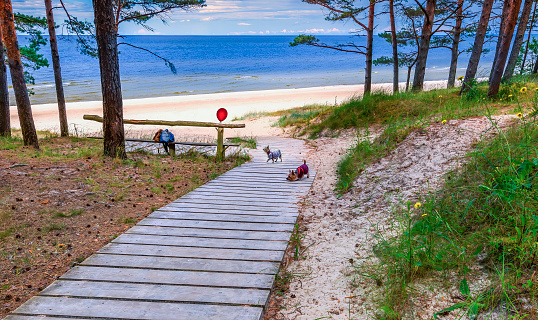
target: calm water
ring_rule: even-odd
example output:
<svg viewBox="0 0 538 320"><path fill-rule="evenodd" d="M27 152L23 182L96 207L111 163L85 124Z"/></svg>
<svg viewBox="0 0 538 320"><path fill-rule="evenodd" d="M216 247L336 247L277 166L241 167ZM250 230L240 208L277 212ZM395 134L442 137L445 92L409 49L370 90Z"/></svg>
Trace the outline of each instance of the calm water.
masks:
<svg viewBox="0 0 538 320"><path fill-rule="evenodd" d="M294 36L128 36L119 41L150 49L157 54L170 60L177 69L177 74L173 75L163 61L146 52L124 45L120 46L120 69L124 99L151 97L288 88L295 88L364 83L364 55L306 46L288 47ZM73 36L58 39L66 99L70 101L88 101L101 99L98 60L78 53ZM33 72L37 84L29 87L36 93L31 98L33 104L56 102L52 67L47 67ZM437 49L430 52L426 80L446 80L450 61L450 51L446 49ZM392 82L392 66L374 66L373 82ZM374 44L374 58L391 54L391 45L376 36ZM319 36L320 40L329 44L344 43L353 39L348 36ZM468 57L462 54L458 67L458 76L464 73ZM481 60L484 67L491 63L492 58L490 53ZM49 44L41 50L51 63ZM406 71L401 69L400 81L405 81ZM20 38L21 45L26 41L25 37Z"/></svg>

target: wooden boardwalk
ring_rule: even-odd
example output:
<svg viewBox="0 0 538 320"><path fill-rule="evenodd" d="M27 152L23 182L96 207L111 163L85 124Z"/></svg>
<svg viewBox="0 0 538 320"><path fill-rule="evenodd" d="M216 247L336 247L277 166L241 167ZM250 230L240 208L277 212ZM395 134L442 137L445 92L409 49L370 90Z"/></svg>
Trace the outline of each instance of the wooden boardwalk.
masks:
<svg viewBox="0 0 538 320"><path fill-rule="evenodd" d="M276 138L265 142L272 142L283 151L283 162L266 163L266 155L260 150L254 150L254 160L226 173L156 211L68 272L6 317L6 320L118 319L152 319L156 320L201 319L261 319L266 304L298 214L296 203L311 187L315 174L312 167L310 178L294 182L286 181L288 169L294 169L303 162L291 156L297 154L303 143L299 140Z"/></svg>

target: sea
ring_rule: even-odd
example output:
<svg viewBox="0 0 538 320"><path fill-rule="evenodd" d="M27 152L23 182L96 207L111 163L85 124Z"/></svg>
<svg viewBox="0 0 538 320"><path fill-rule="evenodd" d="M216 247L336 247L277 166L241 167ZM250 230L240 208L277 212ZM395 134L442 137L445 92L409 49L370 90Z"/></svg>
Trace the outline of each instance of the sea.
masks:
<svg viewBox="0 0 538 320"><path fill-rule="evenodd" d="M364 84L365 55L303 45L291 47L294 36L198 36L166 35L128 35L118 39L119 49L121 82L123 98L128 99L244 91ZM59 36L58 43L66 102L101 100L101 85L98 59L80 53L74 36ZM36 105L56 102L54 79L49 43L40 50L51 66L31 71L36 83L27 87L32 91L31 102ZM450 61L450 50L442 48L429 51L426 80L447 80ZM342 35L317 36L321 42L331 45L351 43L364 44L365 37ZM373 66L373 83L392 82L392 65ZM392 54L391 45L380 37L374 36L374 59ZM494 56L490 53L482 57L479 73L488 74ZM457 77L464 74L468 59L468 53L462 53L459 59ZM177 72L173 73L163 60L154 55L164 57L173 64ZM406 81L407 68L401 68L400 81ZM28 42L28 36L19 36L19 43L23 45ZM12 93L11 104L16 104ZM150 50L153 54L139 48Z"/></svg>

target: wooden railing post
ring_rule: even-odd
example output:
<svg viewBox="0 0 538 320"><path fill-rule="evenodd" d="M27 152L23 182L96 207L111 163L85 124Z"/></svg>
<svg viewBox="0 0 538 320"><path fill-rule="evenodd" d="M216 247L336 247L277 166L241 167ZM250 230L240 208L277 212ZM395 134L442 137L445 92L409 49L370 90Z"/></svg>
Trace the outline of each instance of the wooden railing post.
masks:
<svg viewBox="0 0 538 320"><path fill-rule="evenodd" d="M216 151L217 161L221 161L223 160L225 156L224 152L225 152L223 144L223 128L217 128L217 149Z"/></svg>

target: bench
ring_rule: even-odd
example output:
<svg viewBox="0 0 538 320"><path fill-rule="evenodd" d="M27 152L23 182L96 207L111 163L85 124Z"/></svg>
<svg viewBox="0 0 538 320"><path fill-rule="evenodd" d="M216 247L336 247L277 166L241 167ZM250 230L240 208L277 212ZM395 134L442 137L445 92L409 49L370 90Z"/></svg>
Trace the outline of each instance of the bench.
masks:
<svg viewBox="0 0 538 320"><path fill-rule="evenodd" d="M171 153L175 154L175 144L191 145L196 146L217 146L216 157L218 161L224 159L226 149L230 146L240 146L235 144L223 144L223 128L245 128L245 124L229 124L205 122L189 121L175 121L153 120L131 120L123 119L124 124L149 125L178 126L214 127L217 129L217 143L206 143L184 142L175 142L169 144ZM83 115L83 119L92 121L103 122L103 118L96 115ZM131 139L125 139L125 141L133 141L155 143L163 143L152 140Z"/></svg>
<svg viewBox="0 0 538 320"><path fill-rule="evenodd" d="M182 145L192 146L205 147L218 147L218 143L210 143L188 142L180 142L177 141L173 142L169 142L169 146L170 156L176 156L176 151L175 144ZM134 142L153 143L162 144L162 142L153 140L145 139L125 138L125 141ZM229 147L239 147L239 144L227 143L223 143L223 149L224 153ZM103 137L87 137L93 139L103 139Z"/></svg>

